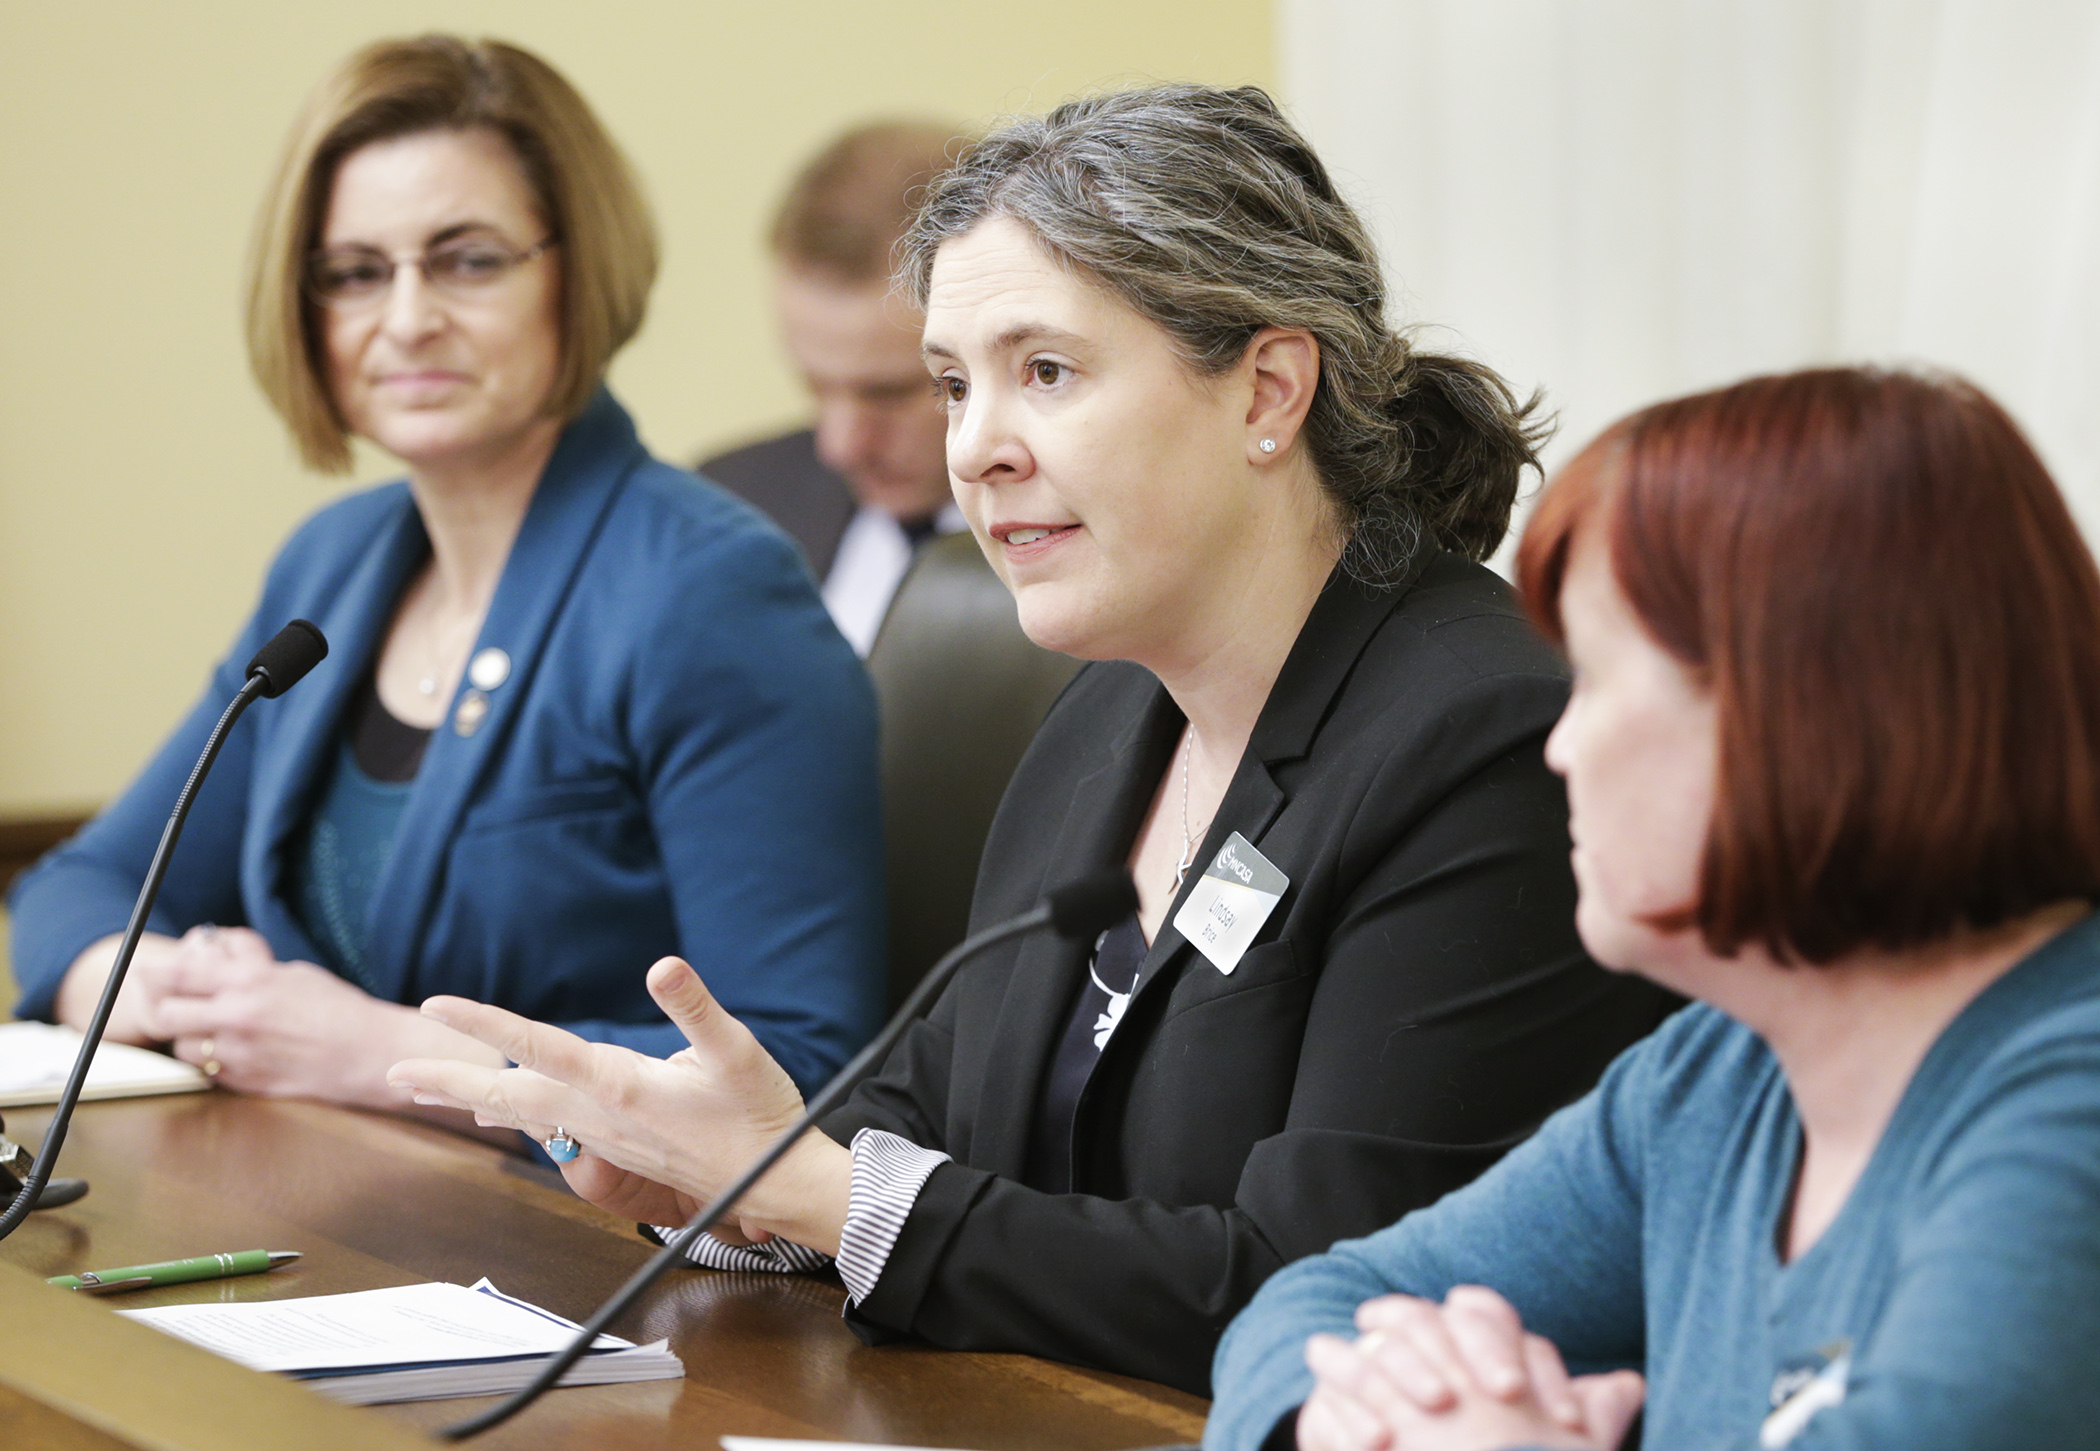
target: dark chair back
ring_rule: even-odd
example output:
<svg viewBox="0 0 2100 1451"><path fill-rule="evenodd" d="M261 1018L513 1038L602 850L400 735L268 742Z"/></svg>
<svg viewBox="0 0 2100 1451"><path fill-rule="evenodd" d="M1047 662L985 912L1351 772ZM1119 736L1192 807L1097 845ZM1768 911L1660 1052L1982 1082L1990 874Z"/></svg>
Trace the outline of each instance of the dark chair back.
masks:
<svg viewBox="0 0 2100 1451"><path fill-rule="evenodd" d="M973 536L960 532L924 544L890 607L867 662L879 700L888 885L889 989L894 1008L941 955L964 937L981 849L1007 782L1043 717L1081 662L1040 649L1021 632L1012 597L987 564Z"/></svg>

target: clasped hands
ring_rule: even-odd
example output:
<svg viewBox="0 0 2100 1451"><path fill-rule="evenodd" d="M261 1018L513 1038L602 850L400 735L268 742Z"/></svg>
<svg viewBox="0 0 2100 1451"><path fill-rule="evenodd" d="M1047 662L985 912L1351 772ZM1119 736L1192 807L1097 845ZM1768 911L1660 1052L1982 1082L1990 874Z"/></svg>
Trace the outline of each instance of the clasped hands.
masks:
<svg viewBox="0 0 2100 1451"><path fill-rule="evenodd" d="M389 1083L412 1092L416 1103L468 1110L480 1124L515 1128L542 1142L559 1126L580 1143L582 1154L559 1168L578 1195L623 1217L650 1224L682 1224L738 1175L800 1117L804 1105L797 1087L743 1024L716 1003L697 974L680 958L658 960L646 978L651 995L689 1042L666 1060L588 1040L510 1012L457 997L432 997L421 1009L426 1016L495 1050L517 1066L494 1068L452 1058L417 1058L398 1063L387 1073ZM717 1236L733 1243L780 1237L835 1255L850 1192L851 1156L822 1133L807 1133L736 1207L736 1223L717 1227Z"/></svg>
<svg viewBox="0 0 2100 1451"><path fill-rule="evenodd" d="M156 933L143 935L106 1031L111 1042L170 1045L176 1057L210 1071L221 1084L247 1093L315 1098L376 1108L405 1108L405 1096L389 1088L383 1075L392 1062L417 1054L462 1054L497 1062L496 1054L397 1004L380 1001L327 969L304 961L279 962L267 940L249 928L198 926L176 939ZM59 991L58 1017L79 1028L86 1024L107 980L119 940L113 936L92 945L75 961Z"/></svg>
<svg viewBox="0 0 2100 1451"><path fill-rule="evenodd" d="M1357 1339L1318 1334L1309 1340L1305 1354L1317 1385L1298 1415L1297 1438L1300 1451L1499 1451L1512 1447L1579 1448L1583 1451L1614 1451L1644 1400L1644 1380L1632 1370L1571 1378L1551 1342L1525 1330L1514 1308L1496 1292L1474 1285L1453 1288L1443 1304L1398 1294L1367 1301L1356 1312Z"/></svg>

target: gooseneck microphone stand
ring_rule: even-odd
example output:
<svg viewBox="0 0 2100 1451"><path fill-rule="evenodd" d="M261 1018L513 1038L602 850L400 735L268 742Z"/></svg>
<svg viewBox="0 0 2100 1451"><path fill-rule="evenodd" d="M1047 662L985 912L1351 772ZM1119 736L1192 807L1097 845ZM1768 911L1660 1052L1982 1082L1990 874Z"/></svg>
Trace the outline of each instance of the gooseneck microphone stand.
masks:
<svg viewBox="0 0 2100 1451"><path fill-rule="evenodd" d="M446 1441L462 1441L503 1423L548 1390L588 1351L608 1324L629 1309L671 1266L685 1262L687 1247L721 1220L764 1174L777 1164L816 1121L833 1108L876 1066L964 962L988 947L1047 925L1066 938L1087 938L1111 926L1137 908L1136 890L1127 874L1117 873L1085 878L1050 892L1036 907L966 938L934 965L882 1030L806 1106L802 1115L747 1170L703 1208L648 1261L583 1325L570 1343L525 1386L491 1409L438 1431Z"/></svg>
<svg viewBox="0 0 2100 1451"><path fill-rule="evenodd" d="M38 1153L26 1179L0 1218L0 1240L10 1234L37 1204L54 1170L97 1045L101 1040L196 793L235 722L257 697L275 698L291 687L327 654L327 643L319 629L306 620L294 620L263 646L249 664L244 685L223 712L184 787L160 839L110 973Z"/></svg>

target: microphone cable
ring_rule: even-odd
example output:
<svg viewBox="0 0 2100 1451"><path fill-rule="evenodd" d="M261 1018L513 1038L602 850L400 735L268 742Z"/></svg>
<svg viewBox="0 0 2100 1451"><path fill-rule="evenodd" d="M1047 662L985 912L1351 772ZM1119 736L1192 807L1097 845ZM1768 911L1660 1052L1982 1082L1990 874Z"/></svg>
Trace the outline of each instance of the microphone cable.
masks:
<svg viewBox="0 0 2100 1451"><path fill-rule="evenodd" d="M279 697L327 655L328 646L322 632L308 620L294 619L261 647L248 665L245 682L220 717L181 792L156 849L114 963L30 1172L0 1218L0 1240L4 1240L35 1208L54 1170L95 1051L101 1040L196 793L235 722L255 699Z"/></svg>

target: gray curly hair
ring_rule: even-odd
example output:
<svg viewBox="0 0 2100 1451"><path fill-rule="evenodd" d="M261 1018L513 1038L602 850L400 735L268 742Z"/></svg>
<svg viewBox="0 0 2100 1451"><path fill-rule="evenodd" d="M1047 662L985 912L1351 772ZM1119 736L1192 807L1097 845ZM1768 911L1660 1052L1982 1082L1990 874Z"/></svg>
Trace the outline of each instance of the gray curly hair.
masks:
<svg viewBox="0 0 2100 1451"><path fill-rule="evenodd" d="M1055 258L1077 268L1168 333L1196 373L1215 377L1236 366L1263 327L1303 328L1320 343L1321 375L1304 428L1311 456L1348 536L1343 568L1366 583L1388 582L1405 575L1423 542L1479 561L1493 552L1507 531L1521 476L1550 432L1536 395L1521 404L1501 377L1478 362L1421 351L1388 323L1386 285L1370 236L1307 143L1262 89L1172 84L1108 93L1067 102L1045 116L1014 119L974 144L931 185L910 232L899 242L899 283L923 310L937 248L994 215L1016 219Z"/></svg>

